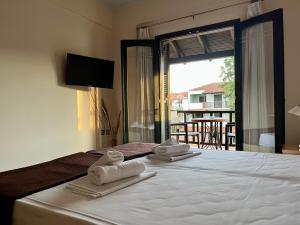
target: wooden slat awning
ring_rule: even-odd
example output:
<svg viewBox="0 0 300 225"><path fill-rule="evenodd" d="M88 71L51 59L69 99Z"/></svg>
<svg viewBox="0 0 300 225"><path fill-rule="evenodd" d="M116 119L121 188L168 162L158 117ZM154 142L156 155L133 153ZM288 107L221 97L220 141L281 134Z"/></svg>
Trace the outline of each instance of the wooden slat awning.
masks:
<svg viewBox="0 0 300 225"><path fill-rule="evenodd" d="M167 43L170 45L169 52L169 59L170 63L176 63L199 60L215 58L221 57L225 57L234 54L234 44L233 27L229 27L229 28L211 31L210 32L198 33L182 36L170 39Z"/></svg>

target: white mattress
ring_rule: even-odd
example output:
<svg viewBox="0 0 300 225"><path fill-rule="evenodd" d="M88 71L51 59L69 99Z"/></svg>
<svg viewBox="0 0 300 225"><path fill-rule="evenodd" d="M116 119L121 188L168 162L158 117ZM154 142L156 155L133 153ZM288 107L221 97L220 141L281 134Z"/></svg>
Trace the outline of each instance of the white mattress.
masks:
<svg viewBox="0 0 300 225"><path fill-rule="evenodd" d="M184 224L195 225L276 225L300 225L300 156L279 155L264 153L213 151L206 150L202 155L180 161L169 163L164 163L143 158L150 170L154 170L158 172L157 176L101 198L92 199L74 194L65 188L65 184L31 195L16 202L14 213L14 225L63 225L70 224L74 225L99 224L142 225L180 225Z"/></svg>

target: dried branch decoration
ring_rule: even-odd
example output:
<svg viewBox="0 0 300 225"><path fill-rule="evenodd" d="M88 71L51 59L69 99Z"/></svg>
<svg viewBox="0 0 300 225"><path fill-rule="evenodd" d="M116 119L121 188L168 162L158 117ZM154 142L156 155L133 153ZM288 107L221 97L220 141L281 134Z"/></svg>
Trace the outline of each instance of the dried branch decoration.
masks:
<svg viewBox="0 0 300 225"><path fill-rule="evenodd" d="M116 141L119 128L120 128L121 115L121 111L119 112L117 120L116 126L112 126L111 123L109 115L108 110L104 101L102 97L101 99L101 110L103 114L105 120L108 126L109 131L112 136L113 141Z"/></svg>

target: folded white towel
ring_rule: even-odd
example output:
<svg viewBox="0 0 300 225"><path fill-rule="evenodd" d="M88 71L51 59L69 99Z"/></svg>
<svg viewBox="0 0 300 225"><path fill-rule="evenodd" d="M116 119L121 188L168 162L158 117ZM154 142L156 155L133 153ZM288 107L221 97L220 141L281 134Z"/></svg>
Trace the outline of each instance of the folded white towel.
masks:
<svg viewBox="0 0 300 225"><path fill-rule="evenodd" d="M145 167L146 168L144 163L139 161L127 161L118 165L108 166L95 166L89 169L88 172L88 177L91 182L96 185L101 185L103 184L113 182L122 179L137 175L145 171Z"/></svg>
<svg viewBox="0 0 300 225"><path fill-rule="evenodd" d="M124 157L123 153L115 150L109 150L98 160L93 164L89 167L92 168L96 166L112 165L116 165L122 163L124 161Z"/></svg>
<svg viewBox="0 0 300 225"><path fill-rule="evenodd" d="M177 145L165 146L157 146L154 150L154 152L155 154L173 156L180 154L182 154L186 153L190 149L190 145L186 144L175 144Z"/></svg>
<svg viewBox="0 0 300 225"><path fill-rule="evenodd" d="M176 139L172 137L168 139L164 142L159 145L160 146L168 146L177 145L178 143Z"/></svg>
<svg viewBox="0 0 300 225"><path fill-rule="evenodd" d="M95 198L104 196L111 193L127 187L134 184L147 179L156 175L156 172L144 172L136 176L135 176L127 178L110 183L101 185L102 186L95 185L90 183L88 176L82 177L73 181L69 183L68 183L66 187L72 191L74 193L86 196Z"/></svg>
<svg viewBox="0 0 300 225"><path fill-rule="evenodd" d="M181 160L192 157L196 156L201 154L201 152L187 152L187 153L177 156L167 156L156 154L154 154L148 155L149 160L150 159L155 159L165 161L172 162Z"/></svg>

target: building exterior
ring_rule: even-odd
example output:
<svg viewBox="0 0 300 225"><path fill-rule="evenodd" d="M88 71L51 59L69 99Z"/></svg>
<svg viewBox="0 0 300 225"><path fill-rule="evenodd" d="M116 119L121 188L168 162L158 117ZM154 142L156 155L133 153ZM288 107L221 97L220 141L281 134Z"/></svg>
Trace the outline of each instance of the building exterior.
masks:
<svg viewBox="0 0 300 225"><path fill-rule="evenodd" d="M225 97L221 82L216 83L212 83L192 89L187 92L173 93L170 94L171 110L220 110L220 109L224 110L229 109L227 106L226 97Z"/></svg>
<svg viewBox="0 0 300 225"><path fill-rule="evenodd" d="M181 92L179 93L172 93L170 94L171 110L183 110L188 109L189 105L188 98L188 92Z"/></svg>
<svg viewBox="0 0 300 225"><path fill-rule="evenodd" d="M189 90L188 95L188 108L186 109L193 110L222 110L229 109L227 106L226 97L225 97L221 82L217 82L219 83L212 83L202 86Z"/></svg>
<svg viewBox="0 0 300 225"><path fill-rule="evenodd" d="M209 111L219 111L230 110L227 106L226 98L222 86L222 82L212 83L205 85L192 89L187 92L173 93L170 94L170 101L171 107L170 111L171 115L171 122L174 123L178 122L183 121L183 114L177 112L177 110L191 110L204 111L202 112ZM210 113L199 114L199 117L210 117ZM229 115L223 114L223 118L229 119ZM188 121L192 120L191 119L191 115L188 115ZM213 116L219 116L218 114Z"/></svg>

